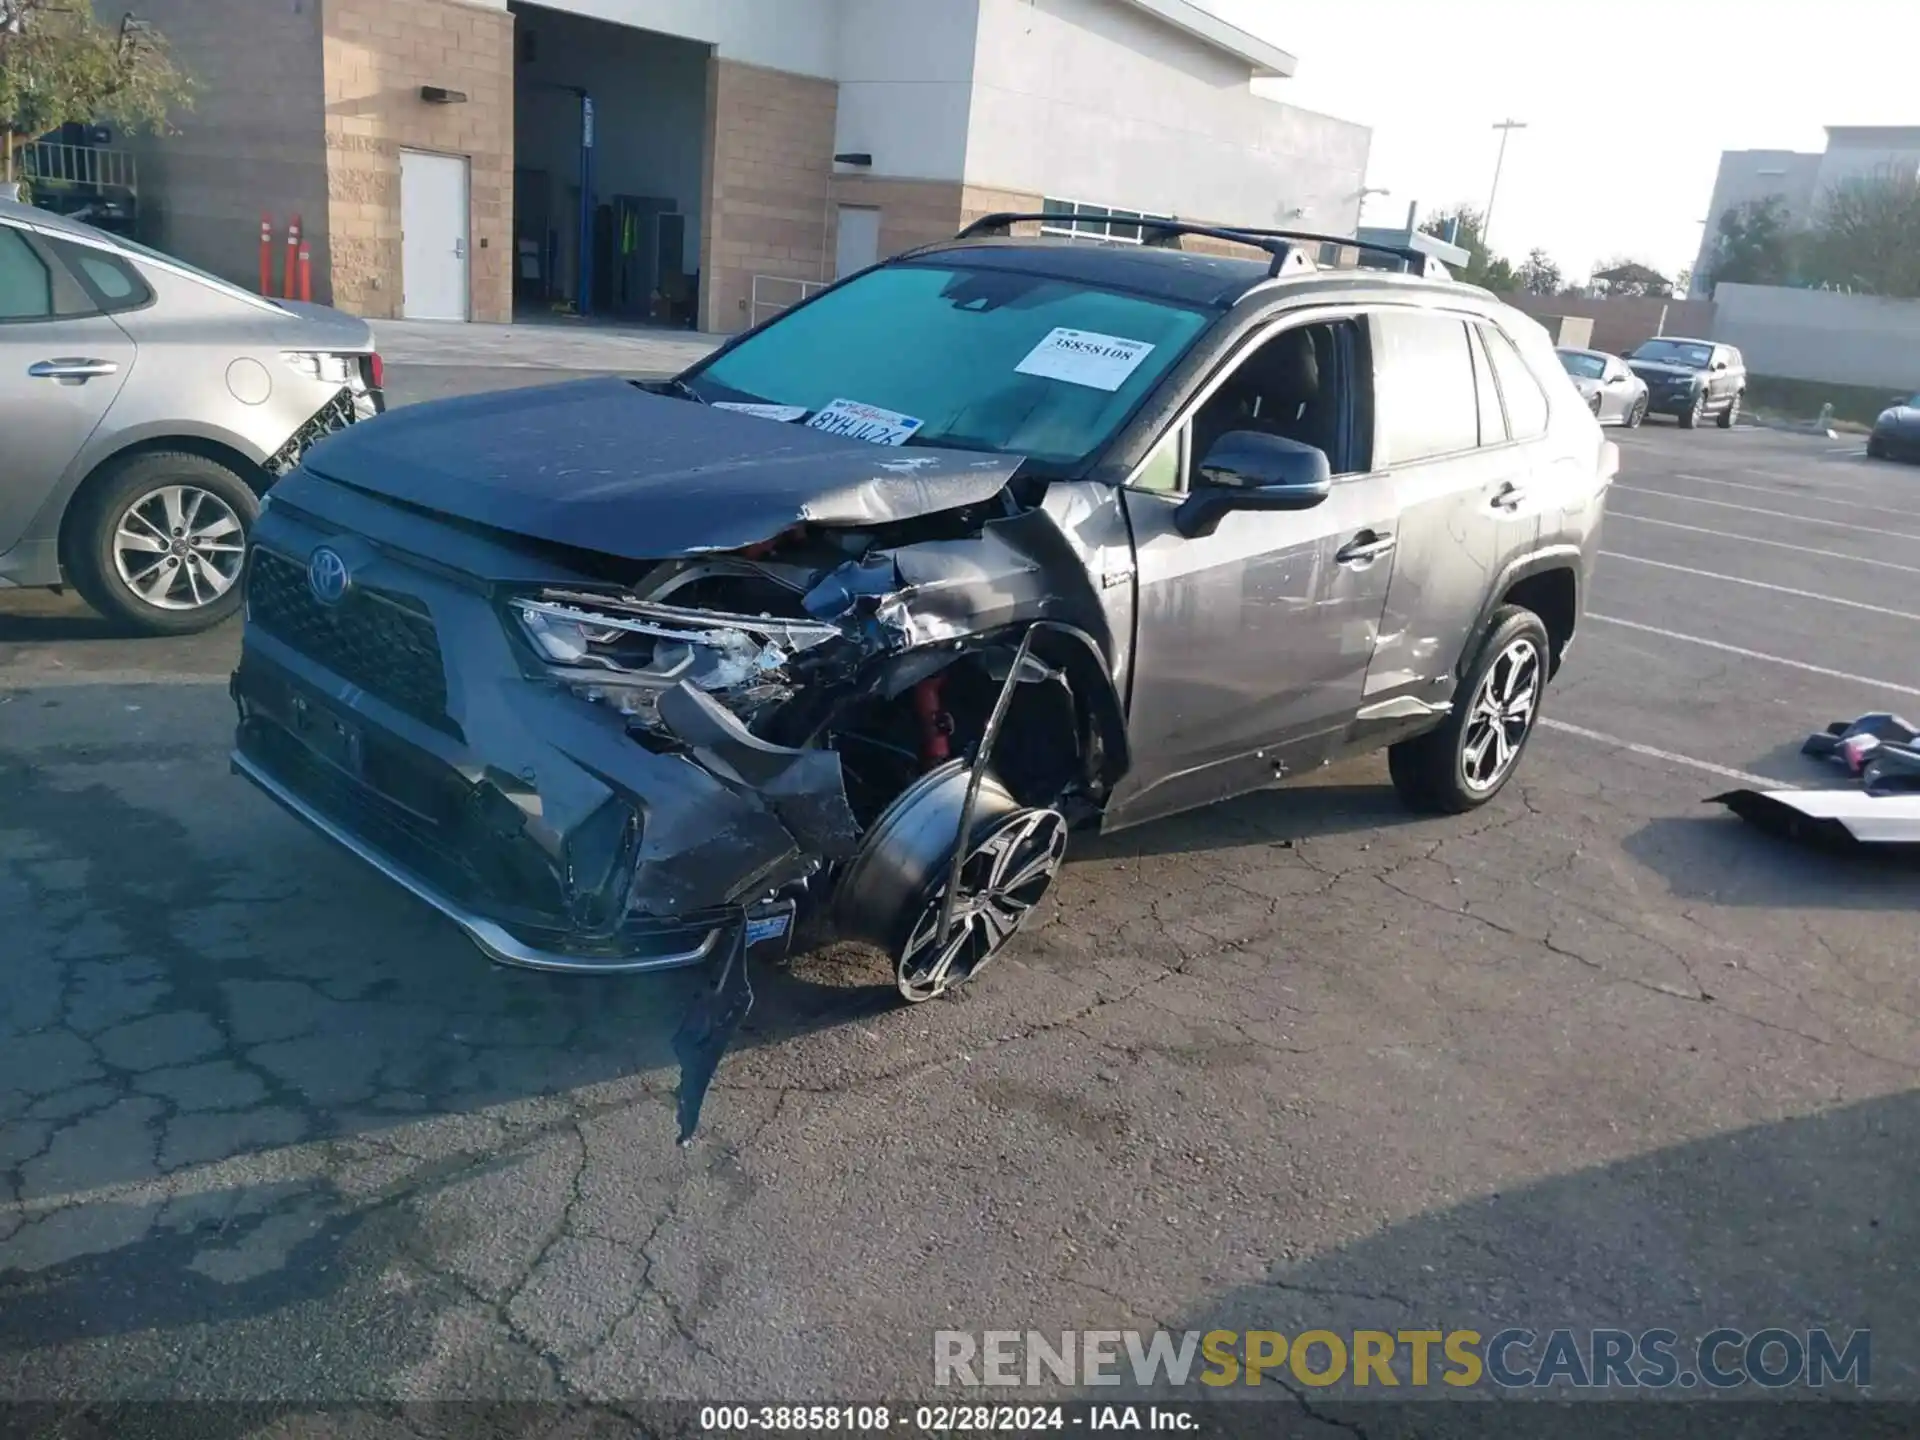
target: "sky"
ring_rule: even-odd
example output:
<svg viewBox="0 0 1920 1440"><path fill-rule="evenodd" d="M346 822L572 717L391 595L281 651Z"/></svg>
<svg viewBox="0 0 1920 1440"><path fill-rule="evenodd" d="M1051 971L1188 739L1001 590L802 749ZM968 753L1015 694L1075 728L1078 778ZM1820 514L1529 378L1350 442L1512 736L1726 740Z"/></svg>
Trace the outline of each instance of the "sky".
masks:
<svg viewBox="0 0 1920 1440"><path fill-rule="evenodd" d="M1368 199L1364 224L1400 224L1413 200L1426 212L1464 202L1487 207L1500 136L1490 127L1512 117L1529 126L1511 133L1490 227L1492 249L1517 261L1535 246L1545 249L1571 281L1622 255L1672 274L1695 260L1722 149L1825 149L1824 125L1920 125L1920 4L1915 0L1831 0L1809 7L1778 0L1593 0L1317 0L1201 0L1208 9L1299 57L1296 76L1259 87L1275 98L1374 127L1367 185L1392 191Z"/></svg>

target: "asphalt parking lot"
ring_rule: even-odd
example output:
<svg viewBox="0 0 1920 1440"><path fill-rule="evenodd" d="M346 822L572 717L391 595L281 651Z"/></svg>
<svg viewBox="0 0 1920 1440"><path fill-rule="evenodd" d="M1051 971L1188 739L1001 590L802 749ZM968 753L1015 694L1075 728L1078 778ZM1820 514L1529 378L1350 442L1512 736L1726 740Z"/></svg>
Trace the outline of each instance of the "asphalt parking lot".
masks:
<svg viewBox="0 0 1920 1440"><path fill-rule="evenodd" d="M1871 709L1920 711L1920 470L1866 463L1857 444L1755 429L1685 433L1661 421L1628 436L1587 621L1515 788L1467 820L1408 820L1375 761L1080 848L1043 921L975 987L935 1006L902 1011L874 958L843 948L767 978L690 1149L675 1148L669 1037L691 982L564 980L490 968L442 921L228 777L230 629L183 643L107 640L74 603L25 596L0 603L0 1393L23 1397L904 1399L928 1391L935 1329L1672 1327L1873 1327L1876 1392L1920 1395L1910 1317L1920 1309L1918 870L1798 852L1701 803L1746 775L1819 783L1796 749L1805 731Z"/></svg>

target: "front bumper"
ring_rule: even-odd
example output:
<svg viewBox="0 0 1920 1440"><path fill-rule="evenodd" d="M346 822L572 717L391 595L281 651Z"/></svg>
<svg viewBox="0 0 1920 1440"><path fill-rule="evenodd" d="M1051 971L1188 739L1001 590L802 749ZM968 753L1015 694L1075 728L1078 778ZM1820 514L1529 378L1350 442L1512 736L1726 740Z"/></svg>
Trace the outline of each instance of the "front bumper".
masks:
<svg viewBox="0 0 1920 1440"><path fill-rule="evenodd" d="M1909 463L1920 463L1920 431L1908 429L1889 429L1876 429L1871 436L1872 448L1883 458Z"/></svg>
<svg viewBox="0 0 1920 1440"><path fill-rule="evenodd" d="M1701 392L1697 387L1681 386L1662 386L1649 388L1649 410L1653 413L1675 416L1686 414L1692 409Z"/></svg>
<svg viewBox="0 0 1920 1440"><path fill-rule="evenodd" d="M358 536L335 535L278 501L263 513L249 567L248 622L231 690L240 714L232 767L277 803L447 916L485 953L501 963L543 970L636 973L696 965L726 951L743 925L750 943L787 939L793 892L823 865L819 836L793 817L845 806L836 756L799 751L809 762L758 791L734 773L724 778L696 759L726 746L723 734L686 753L648 747L626 732L620 715L560 689L520 653L491 595L468 581L421 567ZM306 557L323 542L349 557L353 580L347 599L330 612L305 590Z"/></svg>

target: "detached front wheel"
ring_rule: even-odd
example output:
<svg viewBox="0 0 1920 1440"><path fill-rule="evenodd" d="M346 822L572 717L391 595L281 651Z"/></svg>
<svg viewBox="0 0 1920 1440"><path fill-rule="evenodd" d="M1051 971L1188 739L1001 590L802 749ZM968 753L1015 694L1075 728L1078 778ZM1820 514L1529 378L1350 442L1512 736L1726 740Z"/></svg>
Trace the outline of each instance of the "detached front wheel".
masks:
<svg viewBox="0 0 1920 1440"><path fill-rule="evenodd" d="M1537 721L1546 683L1550 642L1541 618L1525 608L1506 606L1496 612L1492 626L1463 682L1449 718L1439 728L1389 749L1389 770L1396 792L1411 809L1429 813L1463 813L1489 802L1511 779Z"/></svg>

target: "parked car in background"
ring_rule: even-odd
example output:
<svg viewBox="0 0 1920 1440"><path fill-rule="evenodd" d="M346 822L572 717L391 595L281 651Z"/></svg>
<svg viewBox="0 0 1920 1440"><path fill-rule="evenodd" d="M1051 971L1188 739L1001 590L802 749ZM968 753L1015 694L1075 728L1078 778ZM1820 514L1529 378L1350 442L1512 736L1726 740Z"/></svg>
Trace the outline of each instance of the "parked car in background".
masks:
<svg viewBox="0 0 1920 1440"><path fill-rule="evenodd" d="M1878 416L1867 445L1868 457L1920 463L1920 393L1910 396L1896 398L1894 404Z"/></svg>
<svg viewBox="0 0 1920 1440"><path fill-rule="evenodd" d="M1647 416L1649 406L1649 388L1646 382L1632 372L1624 361L1608 353L1587 349L1559 348L1557 353L1576 389L1587 401L1596 419L1603 425L1622 425L1637 429Z"/></svg>
<svg viewBox="0 0 1920 1440"><path fill-rule="evenodd" d="M1651 412L1675 416L1683 428L1695 428L1708 416L1716 417L1720 429L1732 429L1738 419L1748 378L1744 361L1738 348L1709 341L1676 337L1658 337L1641 344L1627 359L1633 373L1649 386Z"/></svg>
<svg viewBox="0 0 1920 1440"><path fill-rule="evenodd" d="M1343 755L1385 748L1395 788L1417 810L1461 813L1491 800L1512 777L1576 628L1618 450L1602 436L1537 321L1448 276L1319 270L1320 236L1180 227L1270 254L1242 260L1148 245L995 237L1005 215L840 281L659 385L608 378L417 406L325 441L275 492L252 549L234 767L286 808L447 915L496 960L551 970L645 971L715 961L785 938L810 909L890 952L902 996L929 1000L978 972L1020 927L1057 875L1070 825L1116 830L1311 772Z"/></svg>
<svg viewBox="0 0 1920 1440"><path fill-rule="evenodd" d="M246 542L264 492L318 438L380 412L383 371L366 323L325 307L267 300L130 241L42 210L0 199L0 588L72 585L102 614L142 633L177 634L208 628L238 608Z"/></svg>

